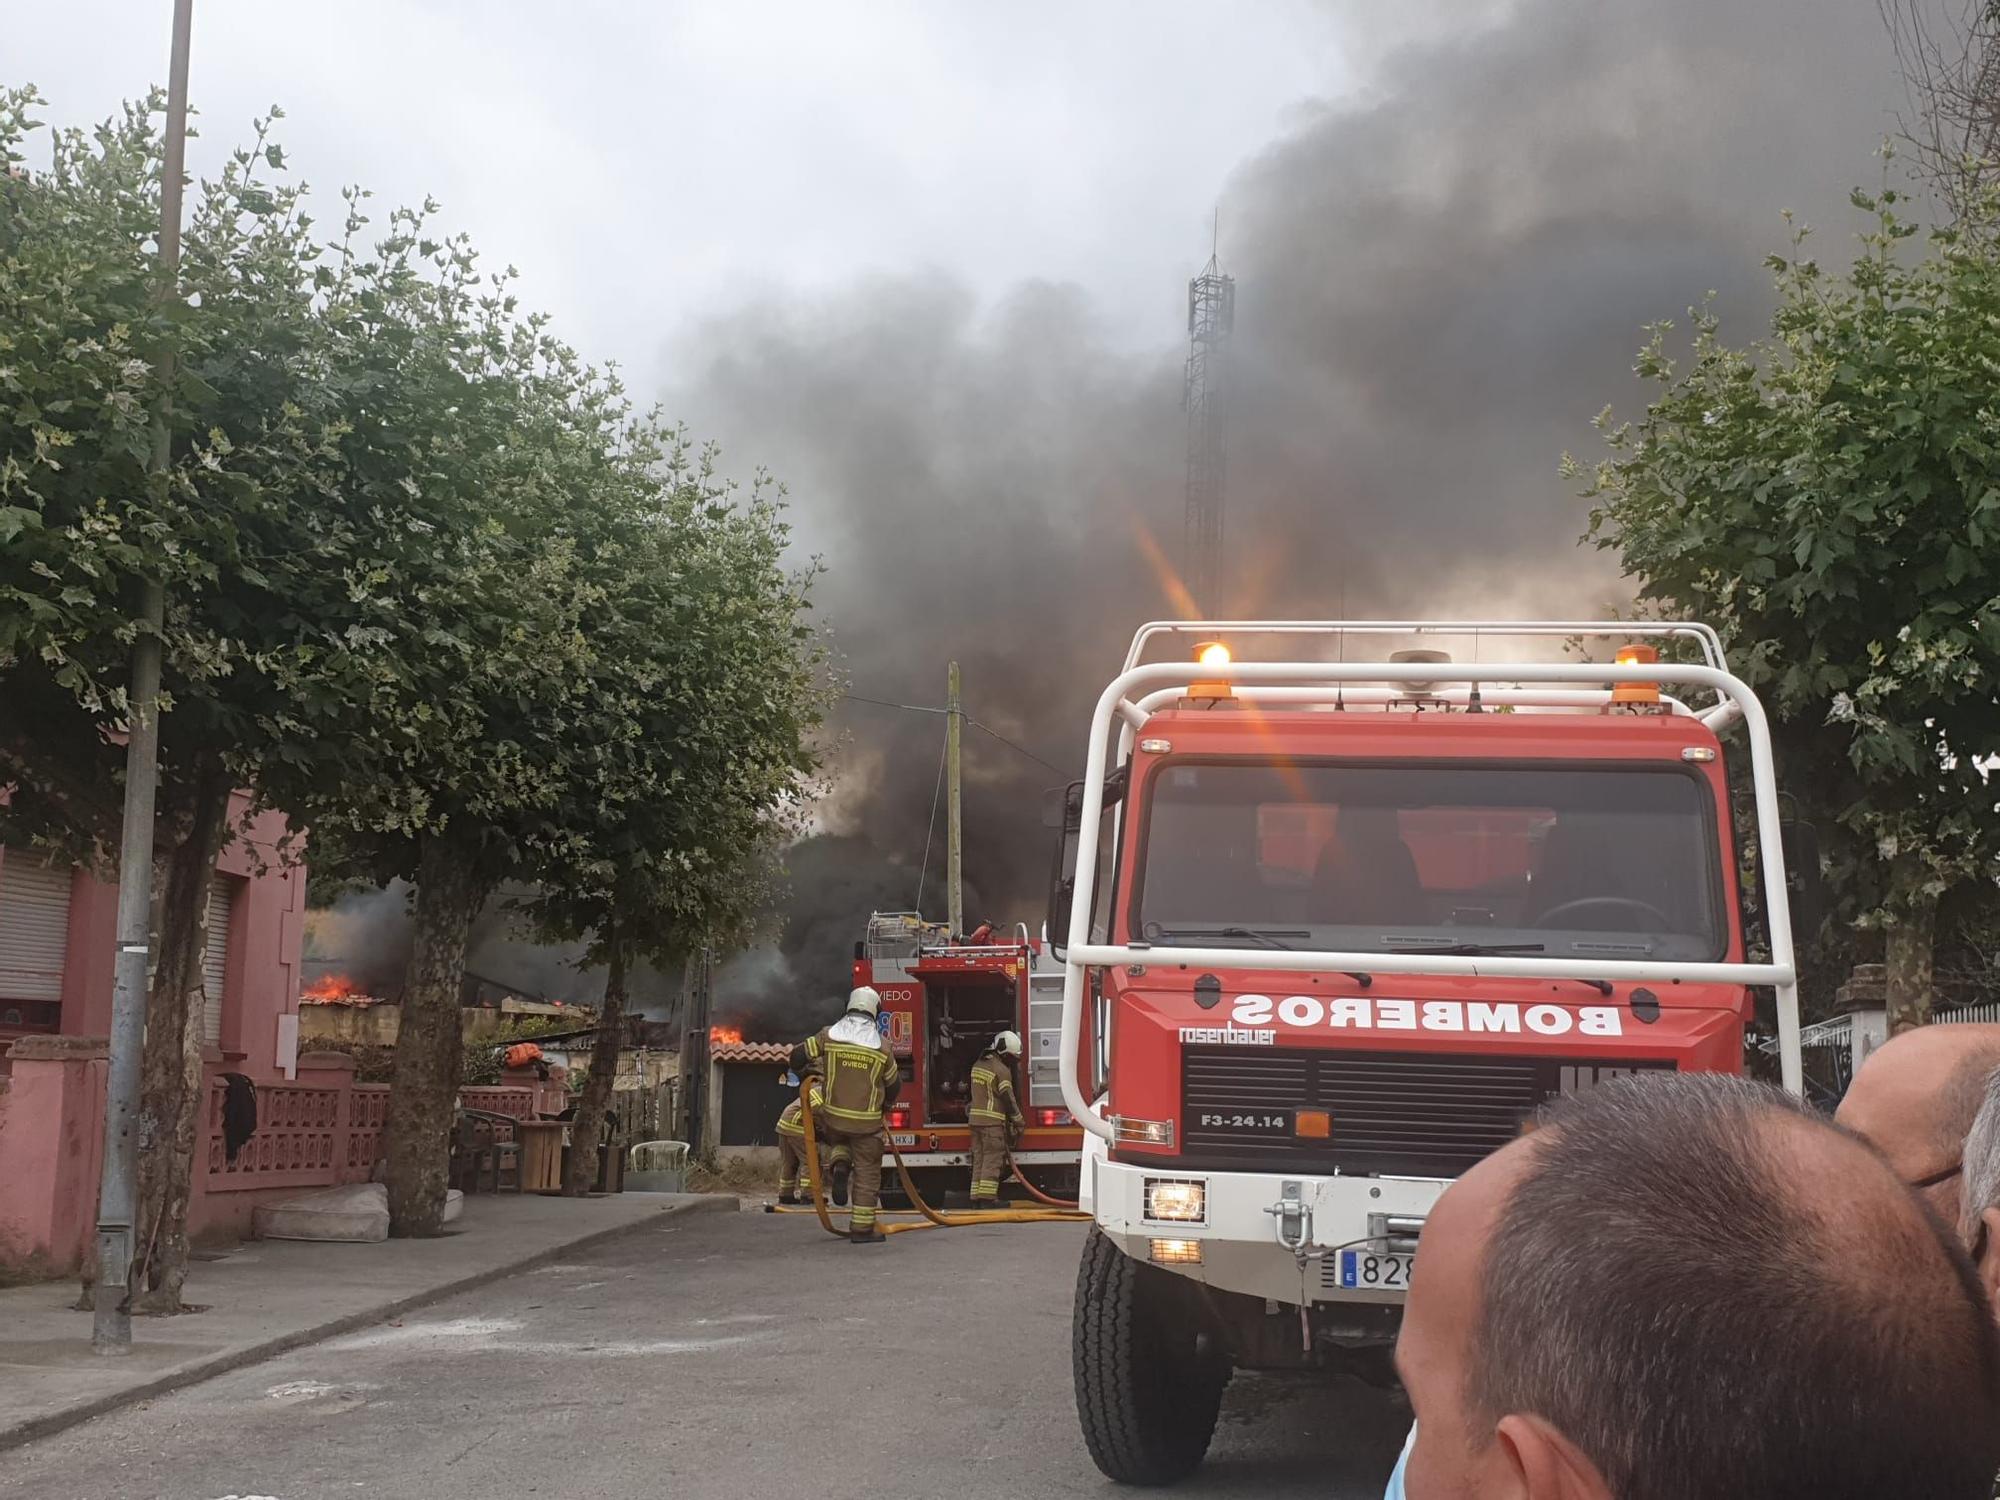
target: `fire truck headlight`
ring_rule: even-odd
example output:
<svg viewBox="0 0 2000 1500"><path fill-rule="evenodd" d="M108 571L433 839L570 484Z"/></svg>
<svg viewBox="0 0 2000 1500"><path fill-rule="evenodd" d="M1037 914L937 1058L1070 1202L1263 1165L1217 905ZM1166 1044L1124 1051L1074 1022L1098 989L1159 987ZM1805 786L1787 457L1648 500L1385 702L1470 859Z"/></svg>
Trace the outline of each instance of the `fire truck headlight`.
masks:
<svg viewBox="0 0 2000 1500"><path fill-rule="evenodd" d="M1201 1224L1206 1222L1205 1183L1183 1179L1149 1178L1144 1179L1145 1217L1152 1221Z"/></svg>
<svg viewBox="0 0 2000 1500"><path fill-rule="evenodd" d="M1197 1240L1156 1238L1149 1241L1150 1259L1157 1264L1201 1264L1203 1259L1201 1243Z"/></svg>

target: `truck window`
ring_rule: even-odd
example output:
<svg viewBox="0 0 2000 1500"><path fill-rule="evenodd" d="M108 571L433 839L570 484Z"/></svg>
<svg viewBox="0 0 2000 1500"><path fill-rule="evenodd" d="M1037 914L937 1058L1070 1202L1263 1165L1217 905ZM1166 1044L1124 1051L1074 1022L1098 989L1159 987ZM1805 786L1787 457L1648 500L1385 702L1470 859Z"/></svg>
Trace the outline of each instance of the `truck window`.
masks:
<svg viewBox="0 0 2000 1500"><path fill-rule="evenodd" d="M1706 784L1678 768L1442 764L1379 766L1222 761L1166 764L1149 779L1133 906L1134 933L1157 945L1210 946L1277 940L1294 947L1383 952L1442 944L1533 945L1553 955L1700 961L1722 958L1727 947L1716 816ZM1224 926L1267 936L1218 937Z"/></svg>

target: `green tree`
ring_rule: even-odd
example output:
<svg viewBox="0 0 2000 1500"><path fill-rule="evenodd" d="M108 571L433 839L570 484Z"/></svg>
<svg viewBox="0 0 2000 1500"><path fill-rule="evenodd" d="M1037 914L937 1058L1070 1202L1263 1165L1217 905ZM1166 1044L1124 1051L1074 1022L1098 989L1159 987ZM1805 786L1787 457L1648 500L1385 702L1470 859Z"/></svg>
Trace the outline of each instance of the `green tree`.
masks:
<svg viewBox="0 0 2000 1500"><path fill-rule="evenodd" d="M245 786L311 834L326 872L416 883L416 929L389 1127L391 1209L399 1233L437 1232L458 1060L458 1002L467 934L479 906L502 881L612 869L637 893L655 863L686 884L711 862L741 860L727 838L757 836L720 816L651 825L667 842L627 857L614 842L616 812L658 797L757 808L770 753L802 773L816 704L795 685L813 676L803 580L776 569L784 530L766 497L739 508L690 459L684 438L631 410L615 380L591 370L512 299L511 274L485 275L466 240L433 234L434 205L393 211L371 245L362 192L350 191L340 239L323 245L265 130L198 197L186 235L182 298L161 297L148 265L161 162L152 100L95 132L59 134L48 172L16 175L36 98L17 90L0 103L0 543L0 780L12 788L0 835L102 864L117 838L124 676L139 580L167 586L156 955L146 1040L141 1279L161 1310L177 1310L199 1096L199 927L232 788ZM156 479L145 465L157 424L166 423L170 463ZM166 389L150 357L171 340L180 373ZM743 693L704 671L716 660L747 670ZM718 747L736 747L728 776L716 771ZM673 911L711 911L683 891Z"/></svg>
<svg viewBox="0 0 2000 1500"><path fill-rule="evenodd" d="M787 532L771 488L761 478L743 506L714 477L712 451L693 456L682 433L665 433L658 499L632 516L620 536L600 538L589 563L599 584L592 616L593 637L607 648L580 689L585 712L602 728L581 746L566 794L562 840L546 852L526 914L545 937L588 941L587 958L608 970L596 1041L572 1134L578 1144L599 1139L622 1043L626 977L637 961L672 969L694 948L740 946L768 909L777 846L798 832L826 694L822 662L804 619L814 568L790 573L783 562ZM595 1153L573 1149L566 1192L586 1190Z"/></svg>
<svg viewBox="0 0 2000 1500"><path fill-rule="evenodd" d="M676 951L688 914L701 926L724 902L698 887L711 865L741 866L739 807L772 808L810 768L816 662L803 618L807 582L779 566L785 535L774 500L760 493L739 508L677 432L632 411L616 381L584 366L535 319L516 321L505 296L475 293L469 254L443 247L425 271L384 278L394 294L354 304L369 332L342 343L386 362L376 401L413 405L385 422L392 439L358 448L346 482L393 497L408 482L408 433L419 430L425 494L454 493L484 522L450 529L459 551L434 577L428 537L415 550L388 536L369 591L395 601L380 629L421 643L394 653L366 692L373 709L341 732L352 764L336 779L309 762L287 802L371 879L406 878L416 886L414 947L404 997L387 1134L393 1232L438 1233L457 1063L458 1006L466 940L477 910L501 882L532 882L572 903L559 923L595 932L619 1002L632 961ZM291 787L282 767L269 784Z"/></svg>
<svg viewBox="0 0 2000 1500"><path fill-rule="evenodd" d="M1892 190L1853 198L1872 221L1848 272L1832 275L1804 254L1801 234L1788 257L1772 257L1779 299L1769 338L1742 350L1726 346L1709 311L1696 312L1692 356L1684 370L1668 354L1666 324L1655 327L1636 367L1656 395L1635 426L1599 419L1611 450L1583 492L1595 502L1589 536L1617 553L1646 604L1718 625L1739 671L1771 708L1782 776L1827 828L1834 875L1850 917L1884 931L1894 1025L1915 1024L1928 1007L1939 897L1965 881L1991 878L2000 854L2000 786L1989 776L2000 738L2000 293L1991 223L1932 231L1922 245Z"/></svg>
<svg viewBox="0 0 2000 1500"><path fill-rule="evenodd" d="M13 792L0 817L0 837L107 871L120 820L126 678L138 582L150 577L167 587L155 937L143 1067L138 1247L131 1290L137 1310L178 1311L187 1258L185 1221L200 1104L200 958L211 868L226 837L230 794L269 747L255 739L245 666L283 640L245 638L234 618L275 625L284 619L236 596L257 579L244 554L251 531L297 513L297 473L313 442L290 398L306 389L315 250L297 190L259 181L259 169L279 170L283 153L260 133L195 197L178 295L160 286L153 268L161 163L155 96L95 130L55 132L48 170L28 175L20 166L38 97L27 89L0 92L0 406L0 777ZM149 474L147 461L157 430L167 437L166 471ZM171 385L161 382L158 356L170 346L178 359Z"/></svg>

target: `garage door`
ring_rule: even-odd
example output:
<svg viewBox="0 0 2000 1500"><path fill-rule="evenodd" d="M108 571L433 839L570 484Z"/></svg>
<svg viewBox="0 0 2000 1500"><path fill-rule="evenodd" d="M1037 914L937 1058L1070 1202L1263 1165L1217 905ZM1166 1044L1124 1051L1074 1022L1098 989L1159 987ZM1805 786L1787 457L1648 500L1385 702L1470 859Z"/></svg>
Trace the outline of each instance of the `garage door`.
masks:
<svg viewBox="0 0 2000 1500"><path fill-rule="evenodd" d="M9 852L0 862L0 999L27 1001L60 1002L67 941L72 871L68 864L45 865L25 853Z"/></svg>
<svg viewBox="0 0 2000 1500"><path fill-rule="evenodd" d="M242 882L233 877L217 874L211 878L208 903L207 927L203 961L204 1002L202 1035L205 1044L220 1046L223 995L229 956L229 938L234 905Z"/></svg>

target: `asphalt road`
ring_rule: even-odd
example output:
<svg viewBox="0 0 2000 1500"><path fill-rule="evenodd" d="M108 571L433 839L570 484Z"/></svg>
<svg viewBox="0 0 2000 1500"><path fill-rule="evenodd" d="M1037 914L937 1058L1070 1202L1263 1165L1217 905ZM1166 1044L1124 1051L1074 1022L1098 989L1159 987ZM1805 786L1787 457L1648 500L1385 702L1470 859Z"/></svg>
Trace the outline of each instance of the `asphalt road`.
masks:
<svg viewBox="0 0 2000 1500"><path fill-rule="evenodd" d="M879 1248L832 1241L807 1217L696 1215L626 1235L566 1263L524 1273L389 1324L293 1354L100 1419L0 1458L0 1495L10 1500L315 1500L372 1495L430 1500L507 1500L520 1496L840 1500L1132 1495L1098 1476L1078 1437L1068 1366L1070 1302L1081 1229L1065 1225L994 1225L896 1236ZM1174 1495L1375 1500L1407 1421L1389 1398L1354 1383L1237 1378L1206 1467Z"/></svg>

